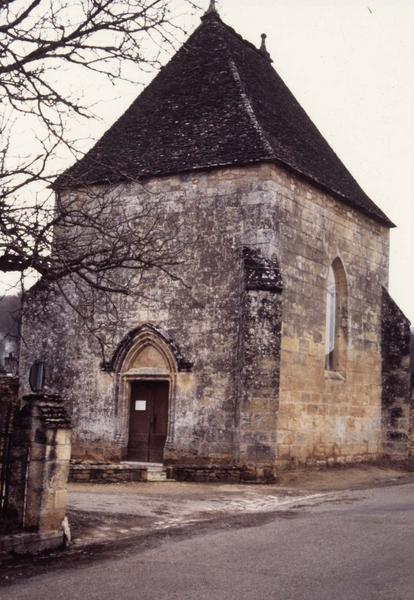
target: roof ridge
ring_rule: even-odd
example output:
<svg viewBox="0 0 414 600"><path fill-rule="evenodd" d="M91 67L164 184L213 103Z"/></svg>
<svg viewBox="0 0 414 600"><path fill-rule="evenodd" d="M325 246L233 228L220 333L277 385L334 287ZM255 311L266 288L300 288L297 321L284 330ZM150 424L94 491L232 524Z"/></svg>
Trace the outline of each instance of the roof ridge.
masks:
<svg viewBox="0 0 414 600"><path fill-rule="evenodd" d="M265 146L265 149L273 156L273 150L272 146L265 133L262 126L257 117L254 110L250 99L243 85L241 78L234 60L230 57L229 59L230 69L237 86L238 86L240 91L244 107L254 127L257 131ZM272 156L268 156L269 159Z"/></svg>
<svg viewBox="0 0 414 600"><path fill-rule="evenodd" d="M129 107L84 157L63 173L55 182L55 189L104 182L115 182L127 177L138 178L234 165L243 165L264 162L278 163L349 205L388 226L393 225L362 189L283 80L272 66L264 47L260 49L244 38L222 20L216 12L210 12L176 53Z"/></svg>
<svg viewBox="0 0 414 600"><path fill-rule="evenodd" d="M269 62L269 58L265 55L261 49L256 46L250 41L246 39L233 28L222 20L221 16L218 13L215 19L217 23L218 20L222 26L226 29L235 37L242 42L252 50L254 50L265 62Z"/></svg>

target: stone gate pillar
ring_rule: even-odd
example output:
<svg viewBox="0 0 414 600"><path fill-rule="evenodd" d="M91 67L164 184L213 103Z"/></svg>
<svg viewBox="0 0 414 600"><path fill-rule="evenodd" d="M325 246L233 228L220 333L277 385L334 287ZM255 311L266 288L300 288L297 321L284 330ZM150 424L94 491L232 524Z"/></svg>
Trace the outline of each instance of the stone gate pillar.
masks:
<svg viewBox="0 0 414 600"><path fill-rule="evenodd" d="M11 476L9 484L9 499L8 504L10 513L16 515L18 524L23 530L44 532L60 531L66 512L67 488L71 449L71 431L70 422L61 399L58 395L33 394L23 397L23 406L16 418L14 434L12 438L11 461Z"/></svg>

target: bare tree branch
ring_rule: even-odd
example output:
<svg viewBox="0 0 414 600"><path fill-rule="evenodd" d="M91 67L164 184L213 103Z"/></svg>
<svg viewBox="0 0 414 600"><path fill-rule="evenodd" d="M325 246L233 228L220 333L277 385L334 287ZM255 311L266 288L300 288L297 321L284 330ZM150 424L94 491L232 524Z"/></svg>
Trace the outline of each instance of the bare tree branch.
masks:
<svg viewBox="0 0 414 600"><path fill-rule="evenodd" d="M160 48L173 48L182 30L173 17L174 0L0 0L0 272L21 274L22 293L25 298L24 278L28 273L37 274L42 293L55 293L83 319L89 332L95 334L103 349L106 341L101 337L99 318L93 314L111 313L115 330L118 311L116 298L142 294L142 281L146 274L156 271L162 276L185 285L178 274L185 252L184 244L180 239L180 215L166 217L162 198L153 198L143 206L127 207L122 200L125 185L138 185L139 181L82 190L55 199L49 189L58 172L57 166L62 155L80 159L85 144L71 138L69 125L73 120L94 118L90 103L81 99L82 89L68 91L64 84L67 71L79 72L79 80L88 73L104 76L111 84L125 78L129 64L138 72L158 67ZM184 0L188 8L199 8L190 0ZM26 137L32 131L36 132L27 144Z"/></svg>

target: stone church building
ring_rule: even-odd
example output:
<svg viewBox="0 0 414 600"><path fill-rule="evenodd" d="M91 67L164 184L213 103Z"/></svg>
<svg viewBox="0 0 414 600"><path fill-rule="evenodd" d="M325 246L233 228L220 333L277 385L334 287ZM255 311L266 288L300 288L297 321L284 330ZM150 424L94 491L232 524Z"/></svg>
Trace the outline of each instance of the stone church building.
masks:
<svg viewBox="0 0 414 600"><path fill-rule="evenodd" d="M170 464L178 477L207 472L206 478L232 473L241 478L272 478L278 469L299 465L331 464L373 460L386 456L406 459L409 454L409 324L388 294L390 220L361 189L275 71L264 41L258 49L222 21L212 1L198 28L160 73L85 157L59 178L55 185L62 202L87 190L116 185L123 190L121 201L130 207L162 198L164 212L180 216L184 233L192 243L179 272L186 285L159 275L145 279L149 297L124 299L119 305L121 324L106 362L71 310L55 310L49 301L47 322L37 322L35 307L43 300L35 291L26 306L20 364L23 387L33 360L46 361L48 389L62 394L71 412L74 429L73 460L83 462L144 462Z"/></svg>

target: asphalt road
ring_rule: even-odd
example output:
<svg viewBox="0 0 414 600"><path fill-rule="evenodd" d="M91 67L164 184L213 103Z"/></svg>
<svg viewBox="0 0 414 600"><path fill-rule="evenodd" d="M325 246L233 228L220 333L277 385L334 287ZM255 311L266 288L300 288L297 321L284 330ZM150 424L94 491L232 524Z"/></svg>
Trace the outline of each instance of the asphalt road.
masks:
<svg viewBox="0 0 414 600"><path fill-rule="evenodd" d="M318 505L306 505L267 516L265 522L255 521L252 526L224 524L217 528L194 531L187 537L171 535L152 547L130 546L121 557L97 559L87 564L75 562L65 569L50 567L49 572L37 575L0 589L1 600L200 600L414 600L414 483L342 493L333 501L322 500Z"/></svg>

